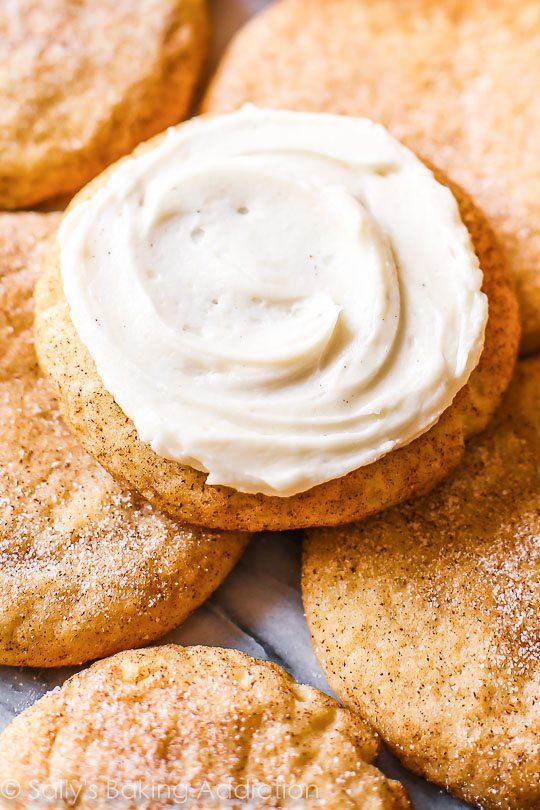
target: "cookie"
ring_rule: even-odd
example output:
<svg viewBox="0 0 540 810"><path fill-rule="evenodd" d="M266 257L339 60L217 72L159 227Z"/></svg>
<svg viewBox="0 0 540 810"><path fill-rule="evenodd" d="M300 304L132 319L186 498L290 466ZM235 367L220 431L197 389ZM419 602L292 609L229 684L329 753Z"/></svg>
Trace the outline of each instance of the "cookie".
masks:
<svg viewBox="0 0 540 810"><path fill-rule="evenodd" d="M17 785L20 808L32 790L45 792L57 785L78 792L77 808L103 807L115 797L135 808L138 790L153 790L144 806L152 809L183 801L196 806L223 806L230 801L275 807L323 804L327 807L409 808L409 803L401 784L387 779L371 764L378 750L377 736L358 715L337 705L336 701L308 686L299 686L281 667L255 659L232 649L169 646L125 652L96 664L67 681L61 689L50 693L13 721L0 738L0 797L3 785Z"/></svg>
<svg viewBox="0 0 540 810"><path fill-rule="evenodd" d="M0 17L0 181L0 209L26 207L55 196L73 193L113 161L132 150L135 145L187 115L208 48L208 20L205 0L117 0L5 0Z"/></svg>
<svg viewBox="0 0 540 810"><path fill-rule="evenodd" d="M540 5L534 0L415 0L397 3L386 0L281 0L249 23L236 37L225 56L204 102L205 111L224 112L249 101L264 106L335 112L367 116L386 125L403 142L462 186L487 216L506 252L517 281L524 328L522 346L524 353L540 349L540 207L537 190L540 184L540 158L536 135L540 127L540 109L536 78L540 72Z"/></svg>
<svg viewBox="0 0 540 810"><path fill-rule="evenodd" d="M356 526L310 532L305 548L303 564L303 599L316 651L332 687L347 704L360 710L407 767L446 787L465 800L485 808L537 808L540 802L540 455L540 357L521 362L503 406L489 429L471 442L460 468L429 496L394 509Z"/></svg>
<svg viewBox="0 0 540 810"><path fill-rule="evenodd" d="M57 214L0 214L0 663L18 666L54 666L78 663L150 641L182 622L219 585L241 555L248 538L244 535L207 532L181 524L159 513L137 495L123 490L81 447L63 423L46 379L39 370L33 344L33 285L42 265L43 253L58 221Z"/></svg>
<svg viewBox="0 0 540 810"><path fill-rule="evenodd" d="M451 187L458 199L462 218L469 230L484 273L484 289L489 299L489 317L483 353L479 364L464 387L436 425L417 439L371 464L290 497L243 493L228 487L206 484L205 473L159 455L140 439L134 426L105 388L92 360L73 325L61 281L57 251L52 253L48 267L37 289L36 337L40 363L53 382L65 420L83 444L115 477L128 483L152 503L167 512L195 524L215 528L245 530L286 529L317 525L332 525L359 519L432 487L458 463L462 455L465 438L482 429L488 421L508 383L514 364L519 332L517 306L512 281L503 257L483 216L459 189ZM74 201L75 205L94 194L108 178L106 172L83 190ZM141 151L153 148L154 141L140 147Z"/></svg>

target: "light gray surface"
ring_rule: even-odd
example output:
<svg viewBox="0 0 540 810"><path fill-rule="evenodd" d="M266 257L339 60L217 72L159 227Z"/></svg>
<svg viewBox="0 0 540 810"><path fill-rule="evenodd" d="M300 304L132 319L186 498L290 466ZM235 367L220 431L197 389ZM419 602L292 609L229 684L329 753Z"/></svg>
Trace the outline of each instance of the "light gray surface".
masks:
<svg viewBox="0 0 540 810"><path fill-rule="evenodd" d="M163 641L184 644L201 644L237 648L256 657L273 660L288 669L297 680L331 693L319 666L314 657L302 608L299 585L300 563L300 540L294 535L266 535L255 538L237 568L209 602L193 614L183 626L166 637ZM62 683L76 669L48 670L23 670L0 667L0 730L19 713L52 688ZM378 764L386 774L403 782L406 786L417 810L458 810L467 806L407 771L387 752L383 752ZM217 22L214 46L214 62L236 28L251 15L267 4L267 0L212 0L213 13Z"/></svg>

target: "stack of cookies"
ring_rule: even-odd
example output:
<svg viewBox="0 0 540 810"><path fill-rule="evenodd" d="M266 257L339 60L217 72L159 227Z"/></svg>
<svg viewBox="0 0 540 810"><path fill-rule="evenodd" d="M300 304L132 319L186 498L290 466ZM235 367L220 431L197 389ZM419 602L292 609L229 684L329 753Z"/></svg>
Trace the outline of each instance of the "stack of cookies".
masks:
<svg viewBox="0 0 540 810"><path fill-rule="evenodd" d="M8 0L0 10L0 475L0 665L53 668L99 660L17 717L0 736L0 807L218 806L410 808L405 789L373 766L382 740L408 768L480 808L533 809L540 805L540 356L539 105L535 86L540 64L540 5L532 0L279 0L238 33L202 97L202 114L189 120L207 74L210 15L203 0ZM227 577L255 532L303 529L302 595L315 653L340 702L296 682L280 667L219 647L146 646L183 622Z"/></svg>

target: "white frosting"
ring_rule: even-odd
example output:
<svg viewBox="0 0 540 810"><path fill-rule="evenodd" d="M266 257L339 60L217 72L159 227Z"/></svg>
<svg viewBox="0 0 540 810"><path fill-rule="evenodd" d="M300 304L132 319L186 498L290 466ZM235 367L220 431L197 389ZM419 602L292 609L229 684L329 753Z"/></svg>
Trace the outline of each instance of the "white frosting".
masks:
<svg viewBox="0 0 540 810"><path fill-rule="evenodd" d="M416 157L384 129L366 119L246 108L225 116L196 119L172 130L151 150L122 162L92 198L71 208L59 229L61 272L73 322L93 358L105 386L135 425L140 437L158 453L208 473L208 484L224 484L244 492L289 496L348 473L413 440L433 425L467 380L481 353L487 310L480 269L453 196Z"/></svg>

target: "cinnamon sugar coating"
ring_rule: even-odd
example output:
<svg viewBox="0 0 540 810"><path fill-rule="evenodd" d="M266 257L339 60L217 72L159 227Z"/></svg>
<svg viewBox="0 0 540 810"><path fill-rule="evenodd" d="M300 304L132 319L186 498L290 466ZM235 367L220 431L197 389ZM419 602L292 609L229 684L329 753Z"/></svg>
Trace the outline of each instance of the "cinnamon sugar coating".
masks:
<svg viewBox="0 0 540 810"><path fill-rule="evenodd" d="M205 0L21 0L2 0L0 23L0 209L26 207L58 195L72 194L113 161L130 151L140 142L187 116L208 48L208 18Z"/></svg>
<svg viewBox="0 0 540 810"><path fill-rule="evenodd" d="M522 351L531 352L540 348L540 151L537 144L540 121L538 78L540 71L540 4L535 0L319 0L279 0L245 26L236 37L222 61L203 105L207 112L224 112L250 102L263 106L363 115L385 124L395 136L462 186L487 216L508 257L517 282L523 323Z"/></svg>
<svg viewBox="0 0 540 810"><path fill-rule="evenodd" d="M157 638L184 620L217 587L239 558L249 538L245 535L210 532L187 526L160 514L139 496L123 489L86 453L64 425L46 379L39 370L33 344L33 284L43 265L43 256L58 221L57 214L0 214L0 663L9 665L54 666L79 663Z"/></svg>
<svg viewBox="0 0 540 810"><path fill-rule="evenodd" d="M255 806L322 806L339 810L362 807L371 810L404 810L411 807L400 784L385 778L371 763L379 749L376 735L359 716L311 687L297 685L285 671L271 663L258 661L236 650L170 646L120 653L75 676L14 720L0 738L0 782L16 780L21 787L20 808L33 780L40 785L65 784L81 788L77 808L111 807L105 798L113 785L120 797L130 797L130 786L154 786L155 795L143 805L151 810L170 805L161 796L190 796L189 807L226 806L227 786L231 786L231 798L246 798L246 790L254 790ZM122 806L131 809L142 805L125 801Z"/></svg>
<svg viewBox="0 0 540 810"><path fill-rule="evenodd" d="M336 530L311 531L305 547L303 566L303 599L316 651L332 687L348 705L358 708L407 766L480 807L522 810L540 805L540 357L521 362L502 408L487 431L470 443L459 469L429 496L388 511L364 523Z"/></svg>

